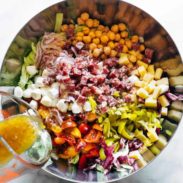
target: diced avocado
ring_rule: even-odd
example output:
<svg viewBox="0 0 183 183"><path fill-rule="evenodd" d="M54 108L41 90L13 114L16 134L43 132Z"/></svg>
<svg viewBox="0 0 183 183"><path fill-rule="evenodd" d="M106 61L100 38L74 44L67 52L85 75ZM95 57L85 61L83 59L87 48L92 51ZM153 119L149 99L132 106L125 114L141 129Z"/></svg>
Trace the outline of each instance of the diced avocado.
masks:
<svg viewBox="0 0 183 183"><path fill-rule="evenodd" d="M173 120L178 123L180 122L182 116L182 112L174 110L169 110L168 113L168 118Z"/></svg>
<svg viewBox="0 0 183 183"><path fill-rule="evenodd" d="M167 145L167 141L166 137L161 134L160 133L158 141L155 143L155 145L157 148L161 150Z"/></svg>
<svg viewBox="0 0 183 183"><path fill-rule="evenodd" d="M179 111L183 111L183 102L179 101L176 101L172 102L172 103L170 107L172 109Z"/></svg>

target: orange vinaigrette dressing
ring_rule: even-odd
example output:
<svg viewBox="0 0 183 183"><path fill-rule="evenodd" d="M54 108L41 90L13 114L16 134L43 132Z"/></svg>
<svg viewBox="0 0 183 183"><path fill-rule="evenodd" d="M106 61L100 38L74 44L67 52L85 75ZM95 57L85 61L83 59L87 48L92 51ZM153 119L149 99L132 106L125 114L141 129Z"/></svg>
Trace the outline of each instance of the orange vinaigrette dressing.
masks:
<svg viewBox="0 0 183 183"><path fill-rule="evenodd" d="M14 150L16 153L20 154L24 152L30 148L33 144L35 141L37 137L37 130L33 123L30 121L34 120L30 117L25 115L18 115L16 116L10 117L0 122L0 134L8 143ZM0 142L0 165L6 164L9 161L13 158L12 154L11 154L3 144L4 143Z"/></svg>

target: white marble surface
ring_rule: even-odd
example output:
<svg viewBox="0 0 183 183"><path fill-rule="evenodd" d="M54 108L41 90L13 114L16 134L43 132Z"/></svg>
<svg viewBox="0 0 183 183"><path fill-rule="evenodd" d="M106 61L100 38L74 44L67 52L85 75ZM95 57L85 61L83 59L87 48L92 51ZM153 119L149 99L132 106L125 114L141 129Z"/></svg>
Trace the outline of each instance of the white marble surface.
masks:
<svg viewBox="0 0 183 183"><path fill-rule="evenodd" d="M121 182L130 183L182 183L183 165L183 145L182 141L183 137L183 121L182 124L177 131L170 144L158 158L147 167L145 169ZM38 12L43 9L54 3L58 2L58 0L0 0L0 5L0 64L10 43L14 36L27 21ZM167 0L149 0L145 1L141 0L126 0L129 2L143 9L148 12L160 22L168 31L176 43L178 47L180 52L183 53L183 22L182 24L183 17L183 13L182 9L183 5L183 1L179 0L173 0L175 1ZM11 181L11 183L50 183L65 182L62 180L60 180L49 175L41 171L30 173Z"/></svg>

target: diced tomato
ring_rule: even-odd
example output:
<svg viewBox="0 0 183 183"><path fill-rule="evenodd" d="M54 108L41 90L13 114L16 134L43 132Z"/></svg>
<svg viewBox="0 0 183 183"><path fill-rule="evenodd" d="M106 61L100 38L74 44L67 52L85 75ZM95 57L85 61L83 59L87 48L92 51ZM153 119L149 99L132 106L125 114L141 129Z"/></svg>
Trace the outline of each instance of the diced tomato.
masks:
<svg viewBox="0 0 183 183"><path fill-rule="evenodd" d="M63 159L67 159L72 158L78 154L78 152L77 152L75 147L73 146L68 146L64 151L63 153L59 154L59 157Z"/></svg>
<svg viewBox="0 0 183 183"><path fill-rule="evenodd" d="M90 150L98 148L97 147L97 145L92 143L87 143L83 149L82 148L82 153L86 153L85 154L89 152Z"/></svg>
<svg viewBox="0 0 183 183"><path fill-rule="evenodd" d="M76 121L75 123L72 119L68 119L64 121L63 122L61 127L63 130L69 128L73 128L77 126Z"/></svg>
<svg viewBox="0 0 183 183"><path fill-rule="evenodd" d="M81 170L84 170L82 169L86 168L87 164L87 158L85 154L81 156L79 160L78 168Z"/></svg>
<svg viewBox="0 0 183 183"><path fill-rule="evenodd" d="M56 137L55 136L54 141L56 145L61 145L65 143L66 141L64 137Z"/></svg>
<svg viewBox="0 0 183 183"><path fill-rule="evenodd" d="M79 151L85 147L86 146L86 142L82 139L79 139L77 144L76 147L77 151Z"/></svg>
<svg viewBox="0 0 183 183"><path fill-rule="evenodd" d="M90 126L89 125L85 123L81 123L79 127L79 129L82 135L86 135L89 131L90 130Z"/></svg>
<svg viewBox="0 0 183 183"><path fill-rule="evenodd" d="M59 137L66 139L64 140L70 145L75 145L76 144L76 140L75 139L72 135L67 134L63 134Z"/></svg>
<svg viewBox="0 0 183 183"><path fill-rule="evenodd" d="M87 158L92 158L100 156L99 155L99 149L98 148L94 148L96 149L92 149L87 155L86 153Z"/></svg>
<svg viewBox="0 0 183 183"><path fill-rule="evenodd" d="M0 114L5 118L6 118L10 117L10 113L8 111L4 110L0 110Z"/></svg>
<svg viewBox="0 0 183 183"><path fill-rule="evenodd" d="M92 112L88 113L86 117L87 121L92 122L97 119L97 115L94 113L90 113Z"/></svg>
<svg viewBox="0 0 183 183"><path fill-rule="evenodd" d="M89 133L84 137L85 142L90 143L99 143L102 136L102 133L101 132L94 129L91 129Z"/></svg>
<svg viewBox="0 0 183 183"><path fill-rule="evenodd" d="M98 124L95 124L91 127L94 129L102 132L103 131L102 127Z"/></svg>

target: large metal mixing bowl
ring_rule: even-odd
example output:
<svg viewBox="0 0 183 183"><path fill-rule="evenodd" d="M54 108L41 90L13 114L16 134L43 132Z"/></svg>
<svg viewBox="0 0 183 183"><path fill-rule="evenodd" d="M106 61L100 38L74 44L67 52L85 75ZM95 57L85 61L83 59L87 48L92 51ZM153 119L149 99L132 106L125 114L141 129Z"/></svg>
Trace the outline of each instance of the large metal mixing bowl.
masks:
<svg viewBox="0 0 183 183"><path fill-rule="evenodd" d="M60 12L64 12L64 22L69 22L70 19L74 19L83 12L86 11L90 13L92 17L100 19L103 23L108 25L120 22L125 22L128 26L131 31L139 35L144 36L145 40L145 44L149 47L155 49L156 53L153 60L155 61L159 61L177 56L179 56L179 53L174 43L169 35L159 23L149 15L140 9L132 5L122 1L118 0L64 0L46 9L39 13L34 17L22 28L13 41L8 50L4 59L0 76L0 85L16 86L19 79L20 69L14 67L21 67L21 63L12 67L9 67L9 72L12 72L12 81L7 84L6 78L3 78L3 67L7 66L6 60L10 58L18 58L20 61L24 51L29 47L29 40L36 41L42 35L47 31L54 31L55 17L56 13ZM51 174L63 179L69 180L75 182L108 182L118 180L124 178L123 175L118 172L112 172L107 175L104 175L98 172L94 171L90 171L89 173L83 174L75 169L74 167L68 167L66 163L62 162L49 162L44 168L44 170Z"/></svg>

